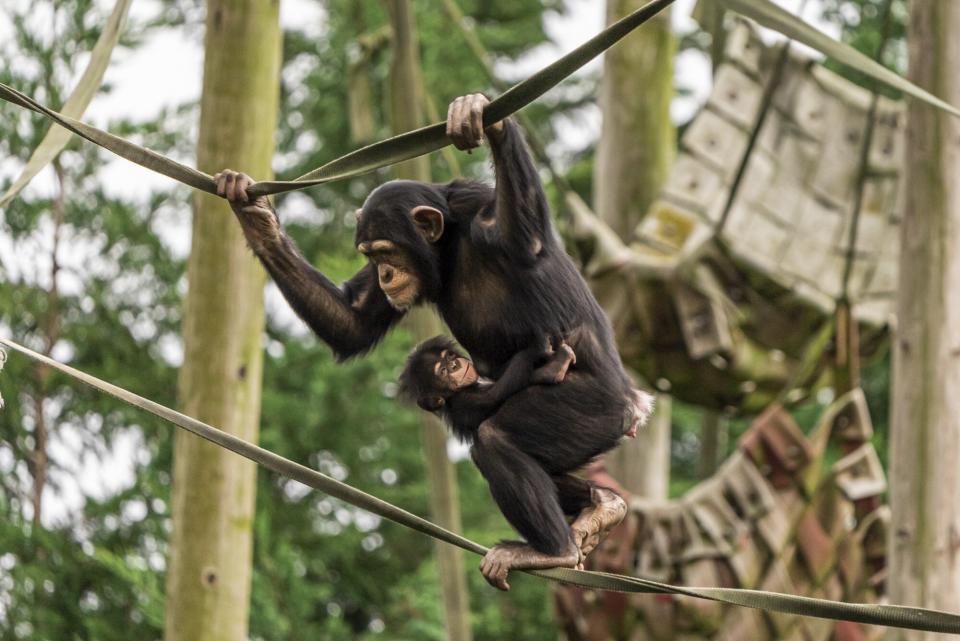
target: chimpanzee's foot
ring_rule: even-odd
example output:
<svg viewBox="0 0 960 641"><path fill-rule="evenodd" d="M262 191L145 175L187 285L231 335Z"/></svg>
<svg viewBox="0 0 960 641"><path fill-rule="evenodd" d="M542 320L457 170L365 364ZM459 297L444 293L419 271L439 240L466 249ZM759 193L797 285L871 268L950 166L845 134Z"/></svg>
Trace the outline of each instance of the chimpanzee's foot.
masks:
<svg viewBox="0 0 960 641"><path fill-rule="evenodd" d="M557 556L545 554L537 551L525 543L515 542L503 542L490 549L481 562L480 569L486 580L493 586L501 590L508 591L510 587L507 581L509 571L515 569L545 569L557 567L577 567L581 561L581 556L579 550L572 546L568 553Z"/></svg>
<svg viewBox="0 0 960 641"><path fill-rule="evenodd" d="M575 542L584 558L589 554L604 540L611 530L623 520L627 511L627 504L622 498L609 489L601 488L593 488L591 492L594 505L583 510L571 526Z"/></svg>

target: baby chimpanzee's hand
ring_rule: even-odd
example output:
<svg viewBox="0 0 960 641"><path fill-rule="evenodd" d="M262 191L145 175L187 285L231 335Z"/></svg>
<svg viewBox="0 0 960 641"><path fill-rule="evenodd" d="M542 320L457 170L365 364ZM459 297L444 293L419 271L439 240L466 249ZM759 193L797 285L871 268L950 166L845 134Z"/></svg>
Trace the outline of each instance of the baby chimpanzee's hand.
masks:
<svg viewBox="0 0 960 641"><path fill-rule="evenodd" d="M570 366L576 363L576 355L572 348L565 342L560 342L553 355L545 364L534 371L531 382L543 384L560 384L565 378L568 370Z"/></svg>

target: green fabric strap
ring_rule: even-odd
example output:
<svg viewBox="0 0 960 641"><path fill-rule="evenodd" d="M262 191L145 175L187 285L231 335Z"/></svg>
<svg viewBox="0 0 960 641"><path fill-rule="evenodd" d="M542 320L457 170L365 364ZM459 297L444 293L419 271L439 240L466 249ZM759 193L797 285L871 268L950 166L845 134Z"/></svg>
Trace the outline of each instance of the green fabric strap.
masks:
<svg viewBox="0 0 960 641"><path fill-rule="evenodd" d="M438 123L372 144L338 158L292 181L260 181L247 191L252 195L270 195L309 187L370 172L379 168L426 154L450 144L444 123ZM509 116L534 101L584 65L671 4L675 0L654 0L607 28L581 46L506 91L487 106L484 115L485 124L490 125ZM51 110L10 86L0 83L0 98L44 116L76 134L126 159L200 190L213 194L216 188L211 176L106 132Z"/></svg>
<svg viewBox="0 0 960 641"><path fill-rule="evenodd" d="M635 577L562 568L546 570L530 570L529 574L585 588L631 593L656 593L681 595L776 612L944 633L960 634L960 615L919 608L890 605L854 604L755 590L701 587L682 587ZM485 554L488 548L371 495L192 418L37 353L9 340L0 338L0 343L56 370L251 460L267 468L348 503L425 534L479 555Z"/></svg>
<svg viewBox="0 0 960 641"><path fill-rule="evenodd" d="M61 108L66 115L80 117L100 88L114 49L120 38L132 0L117 0L115 5L90 55L90 59L76 86ZM51 127L32 155L20 175L0 198L0 210L15 197L25 186L62 151L71 139L70 133L58 127Z"/></svg>

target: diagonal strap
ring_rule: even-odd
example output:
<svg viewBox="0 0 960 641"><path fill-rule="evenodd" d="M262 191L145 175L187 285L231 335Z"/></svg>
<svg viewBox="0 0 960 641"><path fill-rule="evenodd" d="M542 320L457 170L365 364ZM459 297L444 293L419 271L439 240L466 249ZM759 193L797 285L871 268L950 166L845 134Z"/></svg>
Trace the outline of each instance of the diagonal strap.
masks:
<svg viewBox="0 0 960 641"><path fill-rule="evenodd" d="M61 108L67 114L79 117L86 109L100 87L114 48L119 40L132 0L117 0L113 10L106 23L97 42L91 52L89 61L75 88ZM8 203L45 167L60 153L70 140L70 133L58 127L51 127L39 145L34 151L20 175L0 198L0 210Z"/></svg>
<svg viewBox="0 0 960 641"><path fill-rule="evenodd" d="M450 145L444 122L432 125L396 136L370 145L342 156L292 181L265 181L256 183L247 191L252 196L278 194L364 174L385 166L420 156ZM605 29L588 41L527 79L513 86L487 106L484 115L484 124L489 125L507 117L528 105L635 29L672 4L675 0L653 0ZM49 109L10 86L0 83L0 98L44 116L74 133L126 159L202 191L215 194L215 186L211 176L111 134Z"/></svg>
<svg viewBox="0 0 960 641"><path fill-rule="evenodd" d="M786 594L744 589L679 586L628 576L563 568L532 570L528 573L555 581L585 588L630 593L652 593L680 595L776 612L944 633L960 634L960 615L906 606L845 603ZM226 448L267 468L334 497L432 537L480 555L487 553L487 548L398 507L337 480L171 409L37 353L9 340L0 338L0 343L54 369L214 443Z"/></svg>
<svg viewBox="0 0 960 641"><path fill-rule="evenodd" d="M254 184L248 191L252 196L278 194L364 174L385 166L423 155L449 145L444 123L436 123L353 151L291 181L265 181ZM488 105L484 114L484 123L489 125L511 115L528 105L635 29L672 4L675 0L653 0L647 4L606 28L587 42L508 90ZM720 0L743 14L782 31L791 37L812 45L843 62L909 94L954 114L960 113L951 106L878 65L869 66L870 61L850 48L835 42L766 0ZM118 137L51 110L11 87L0 83L0 98L45 116L70 131L131 161L202 191L215 194L215 187L211 176Z"/></svg>

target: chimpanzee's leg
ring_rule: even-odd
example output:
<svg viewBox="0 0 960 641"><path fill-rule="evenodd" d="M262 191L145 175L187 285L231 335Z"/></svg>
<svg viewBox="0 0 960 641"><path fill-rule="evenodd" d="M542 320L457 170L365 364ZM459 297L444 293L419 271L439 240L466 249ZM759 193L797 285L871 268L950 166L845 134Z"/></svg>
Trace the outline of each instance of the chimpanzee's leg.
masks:
<svg viewBox="0 0 960 641"><path fill-rule="evenodd" d="M594 484L584 479L569 474L567 475L556 475L551 478L555 484L561 508L564 514L568 516L577 516L585 509L593 506L592 491Z"/></svg>
<svg viewBox="0 0 960 641"><path fill-rule="evenodd" d="M612 490L597 485L589 481L570 475L558 475L553 477L557 490L561 507L566 515L576 517L571 526L574 540L584 558L592 552L606 537L610 530L621 522L626 515L627 507L626 502Z"/></svg>
<svg viewBox="0 0 960 641"><path fill-rule="evenodd" d="M488 420L481 424L471 452L474 461L488 483L494 500L512 526L524 537L529 545L513 542L501 543L490 550L481 564L481 570L489 583L503 590L509 589L507 578L510 569L524 569L558 567L575 567L581 559L560 505L554 483L539 463L514 445L508 435Z"/></svg>

